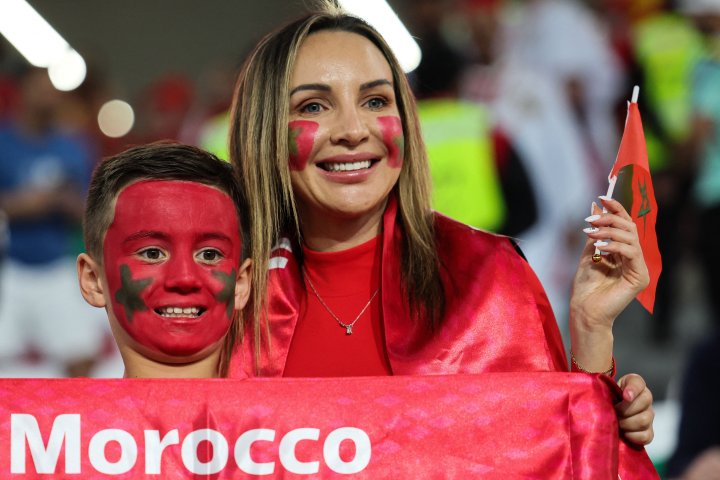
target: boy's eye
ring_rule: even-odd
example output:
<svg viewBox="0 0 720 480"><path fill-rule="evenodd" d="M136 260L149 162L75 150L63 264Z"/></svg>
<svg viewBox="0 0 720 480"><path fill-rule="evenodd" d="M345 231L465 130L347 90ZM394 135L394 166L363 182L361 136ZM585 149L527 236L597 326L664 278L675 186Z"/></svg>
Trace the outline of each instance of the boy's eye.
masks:
<svg viewBox="0 0 720 480"><path fill-rule="evenodd" d="M199 252L197 256L202 261L206 263L216 263L221 260L223 256L218 250L214 249L204 249Z"/></svg>
<svg viewBox="0 0 720 480"><path fill-rule="evenodd" d="M155 261L165 258L165 255L163 251L157 248L149 248L139 251L138 253L139 256L147 260Z"/></svg>

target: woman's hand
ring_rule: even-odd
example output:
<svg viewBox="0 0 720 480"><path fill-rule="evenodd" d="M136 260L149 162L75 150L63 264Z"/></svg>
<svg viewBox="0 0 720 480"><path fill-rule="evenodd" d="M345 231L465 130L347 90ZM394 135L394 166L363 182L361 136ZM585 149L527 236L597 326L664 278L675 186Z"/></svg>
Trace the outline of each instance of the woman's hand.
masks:
<svg viewBox="0 0 720 480"><path fill-rule="evenodd" d="M570 306L570 320L571 348L578 365L589 372L602 372L607 370L611 364L613 347L612 327L615 319L641 290L649 284L649 276L640 245L636 227L627 211L618 201L600 197L607 212L603 213L597 205L593 203L593 215L587 219L592 227L584 230L588 237L574 280ZM592 261L595 250L594 242L600 240L608 242L600 249L605 253L599 262Z"/></svg>
<svg viewBox="0 0 720 480"><path fill-rule="evenodd" d="M636 227L627 211L617 200L601 198L602 202L608 213L603 213L597 205L593 204L593 215L587 219L592 227L584 230L588 237L574 280L570 308L587 327L606 327L611 328L616 317L623 311L633 298L649 284L649 274L643 256ZM607 245L599 248L607 255L602 255L600 262L594 262L592 258L595 250L594 242L598 240L609 241Z"/></svg>
<svg viewBox="0 0 720 480"><path fill-rule="evenodd" d="M635 444L642 446L648 445L654 438L653 422L655 414L653 408L653 399L652 394L642 377L636 374L628 374L619 379L618 384L622 390L623 399L615 407L618 417L619 427L625 438Z"/></svg>

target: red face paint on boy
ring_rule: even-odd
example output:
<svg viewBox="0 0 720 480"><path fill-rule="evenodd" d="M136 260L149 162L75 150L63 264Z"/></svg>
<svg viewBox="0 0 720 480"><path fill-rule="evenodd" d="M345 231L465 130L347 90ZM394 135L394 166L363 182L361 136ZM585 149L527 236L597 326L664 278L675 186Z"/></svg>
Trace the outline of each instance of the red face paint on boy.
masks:
<svg viewBox="0 0 720 480"><path fill-rule="evenodd" d="M290 170L301 171L306 167L314 146L315 138L319 125L317 122L305 120L296 120L289 122L288 127L289 164Z"/></svg>
<svg viewBox="0 0 720 480"><path fill-rule="evenodd" d="M103 259L113 313L119 324L134 341L149 351L172 357L191 356L217 344L222 340L232 324L235 279L241 257L240 230L234 203L228 195L212 187L193 182L148 180L135 183L122 190L116 201L114 219L105 236Z"/></svg>
<svg viewBox="0 0 720 480"><path fill-rule="evenodd" d="M400 168L404 160L404 137L401 119L396 116L382 116L377 118L382 135L383 141L388 151L387 161L389 166L395 168Z"/></svg>

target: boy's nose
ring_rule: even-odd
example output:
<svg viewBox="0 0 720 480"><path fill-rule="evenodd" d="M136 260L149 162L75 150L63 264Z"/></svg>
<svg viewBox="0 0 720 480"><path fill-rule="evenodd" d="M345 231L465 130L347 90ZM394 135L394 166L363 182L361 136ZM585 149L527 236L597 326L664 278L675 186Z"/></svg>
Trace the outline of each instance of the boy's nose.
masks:
<svg viewBox="0 0 720 480"><path fill-rule="evenodd" d="M193 260L177 259L169 265L169 269L166 276L165 285L167 289L182 292L190 292L200 289L201 285L201 280L199 275L198 266Z"/></svg>

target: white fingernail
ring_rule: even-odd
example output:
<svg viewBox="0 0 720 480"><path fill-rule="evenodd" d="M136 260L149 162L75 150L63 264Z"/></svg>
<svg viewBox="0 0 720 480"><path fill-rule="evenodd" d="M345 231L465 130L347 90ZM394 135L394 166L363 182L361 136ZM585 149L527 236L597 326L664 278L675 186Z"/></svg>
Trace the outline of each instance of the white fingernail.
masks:
<svg viewBox="0 0 720 480"><path fill-rule="evenodd" d="M585 219L586 222L593 222L598 220L602 217L601 216L596 214L597 215L592 215L586 218Z"/></svg>
<svg viewBox="0 0 720 480"><path fill-rule="evenodd" d="M590 227L589 228L585 228L584 227L583 232L587 234L599 232L599 228Z"/></svg>
<svg viewBox="0 0 720 480"><path fill-rule="evenodd" d="M609 243L606 241L599 240L592 244L596 247L603 247L608 245Z"/></svg>
<svg viewBox="0 0 720 480"><path fill-rule="evenodd" d="M595 209L599 209L598 205L593 201L591 204L591 215L593 215L595 211Z"/></svg>
<svg viewBox="0 0 720 480"><path fill-rule="evenodd" d="M612 198L606 195L601 195L597 197L599 198L599 199L607 201L612 200Z"/></svg>

